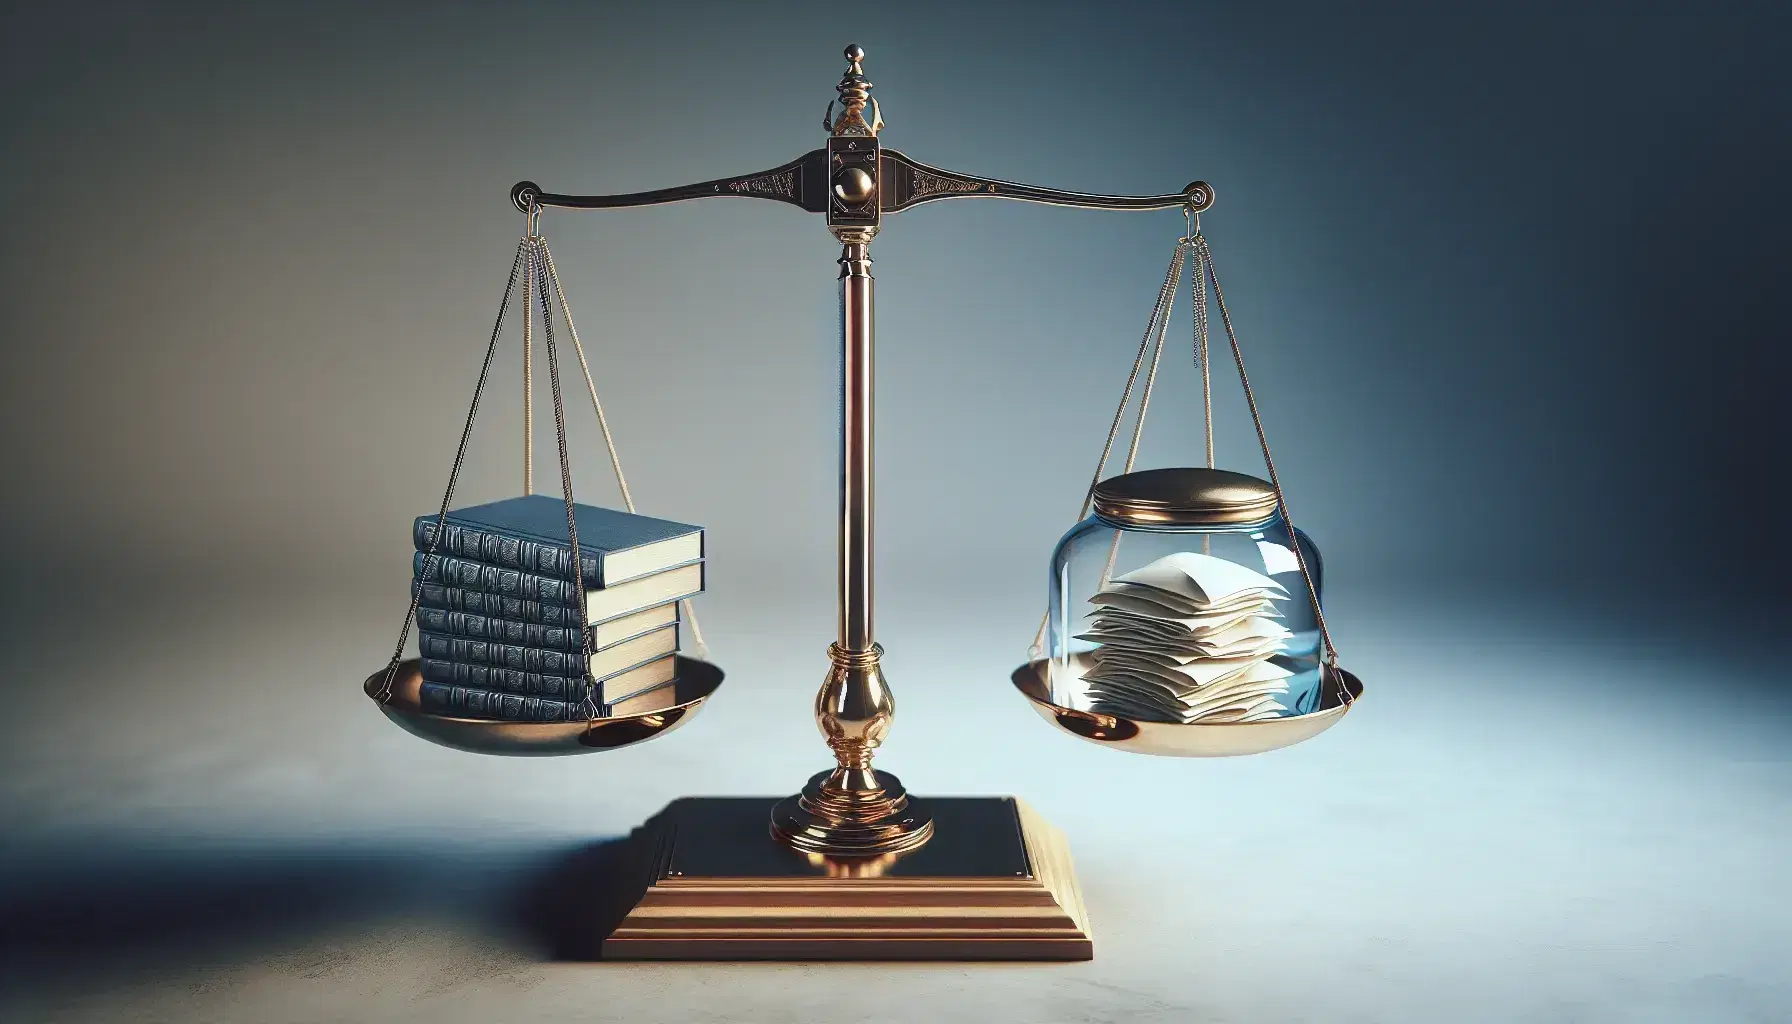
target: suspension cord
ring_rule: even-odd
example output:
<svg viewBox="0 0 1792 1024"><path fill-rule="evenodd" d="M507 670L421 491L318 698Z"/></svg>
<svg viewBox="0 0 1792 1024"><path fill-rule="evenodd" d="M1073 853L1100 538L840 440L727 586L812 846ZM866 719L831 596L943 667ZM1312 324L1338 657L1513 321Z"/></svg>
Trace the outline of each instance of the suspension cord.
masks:
<svg viewBox="0 0 1792 1024"><path fill-rule="evenodd" d="M1137 380L1154 337L1161 337L1159 322L1176 286L1184 243L1179 241L1173 253L1149 320L1125 384L1122 399L1115 412L1096 468L1076 518L1077 523L1088 516L1092 503L1094 489L1100 482L1134 391ZM1042 648L1049 620L1049 611L1041 620L1032 645L1035 653Z"/></svg>
<svg viewBox="0 0 1792 1024"><path fill-rule="evenodd" d="M1154 336L1159 333L1158 325L1174 290L1180 265L1182 246L1179 242L1173 254L1144 335L1140 342L1134 363L1128 376L1121 401L1114 416L1096 468L1078 514L1077 522L1086 517L1092 504L1093 492L1100 481L1133 393L1137 379Z"/></svg>
<svg viewBox="0 0 1792 1024"><path fill-rule="evenodd" d="M1151 363L1140 398L1139 408L1122 473L1132 472L1140 446L1147 413L1159 369L1172 314L1175 295L1187 249L1185 243L1180 242L1173 254L1167 278L1169 285L1161 309ZM1101 586L1106 586L1113 574L1123 531L1115 530L1101 579Z"/></svg>
<svg viewBox="0 0 1792 1024"><path fill-rule="evenodd" d="M1242 387L1282 518L1289 530L1291 543L1311 604L1326 652L1326 663L1331 669L1336 670L1338 656L1319 599L1316 585L1296 533L1283 488L1279 481L1258 408L1243 360L1241 350L1213 264L1213 259L1206 239L1197 234L1195 244L1206 269L1240 377ZM1345 704L1353 702L1348 687L1340 685L1339 690Z"/></svg>
<svg viewBox="0 0 1792 1024"><path fill-rule="evenodd" d="M626 510L632 514L636 509L602 405L595 388L593 376L564 292L557 274L557 268L550 249L543 235L539 243L552 287L577 356ZM684 619L689 625L694 648L700 658L707 660L709 656L707 645L702 636L691 600L687 598L680 601Z"/></svg>
<svg viewBox="0 0 1792 1024"><path fill-rule="evenodd" d="M541 245L538 237L531 241L537 252L532 262L537 275L536 287L541 312L545 348L547 357L558 453L558 462L568 527L574 589L573 596L579 615L581 641L578 652L585 691L583 705L588 720L598 718L602 714L596 698L597 686L591 675L588 642L592 635L582 570L583 556L578 536L557 349L551 315L546 264L539 252Z"/></svg>
<svg viewBox="0 0 1792 1024"><path fill-rule="evenodd" d="M1173 255L1168 275L1170 285L1165 294L1158 322L1152 360L1141 395L1140 405L1122 473L1132 472L1140 446L1145 419L1159 368L1173 308L1176 284L1179 280L1186 250L1180 244ZM1088 498L1092 501L1093 485Z"/></svg>
<svg viewBox="0 0 1792 1024"><path fill-rule="evenodd" d="M524 317L522 346L523 350L523 494L528 495L534 494L533 475L533 330L534 304L532 293L537 275L536 266L539 256L535 244L537 240L537 209L532 201L526 215L526 240L529 244L528 271L524 281Z"/></svg>
<svg viewBox="0 0 1792 1024"><path fill-rule="evenodd" d="M470 438L488 379L509 306L529 247L529 240L525 238L519 242L457 448L448 482L438 512L435 529L425 553L423 574L414 585L403 623L376 700L383 705L390 700L394 681L420 600L421 584L437 566L438 552L444 531L443 526L466 456Z"/></svg>

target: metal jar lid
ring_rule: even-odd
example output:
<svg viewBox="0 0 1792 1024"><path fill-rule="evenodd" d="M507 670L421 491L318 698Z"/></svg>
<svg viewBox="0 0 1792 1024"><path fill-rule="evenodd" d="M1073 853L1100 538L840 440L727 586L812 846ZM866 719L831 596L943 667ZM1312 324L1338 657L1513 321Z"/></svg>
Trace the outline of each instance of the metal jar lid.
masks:
<svg viewBox="0 0 1792 1024"><path fill-rule="evenodd" d="M1198 526L1260 523L1272 517L1278 508L1274 488L1266 481L1246 474L1209 468L1164 468L1129 473L1099 482L1093 491L1093 509L1098 517L1121 526Z"/></svg>

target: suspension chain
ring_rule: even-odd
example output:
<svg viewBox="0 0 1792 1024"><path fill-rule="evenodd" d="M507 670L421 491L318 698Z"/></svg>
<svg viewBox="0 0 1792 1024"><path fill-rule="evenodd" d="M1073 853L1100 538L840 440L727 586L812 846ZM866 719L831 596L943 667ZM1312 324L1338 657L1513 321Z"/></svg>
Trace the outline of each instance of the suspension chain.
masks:
<svg viewBox="0 0 1792 1024"><path fill-rule="evenodd" d="M1205 453L1207 469L1215 468L1215 442L1213 412L1211 368L1209 358L1206 268L1207 262L1200 244L1192 247L1194 260L1191 269L1191 313L1194 337L1194 358L1201 375L1203 399Z"/></svg>

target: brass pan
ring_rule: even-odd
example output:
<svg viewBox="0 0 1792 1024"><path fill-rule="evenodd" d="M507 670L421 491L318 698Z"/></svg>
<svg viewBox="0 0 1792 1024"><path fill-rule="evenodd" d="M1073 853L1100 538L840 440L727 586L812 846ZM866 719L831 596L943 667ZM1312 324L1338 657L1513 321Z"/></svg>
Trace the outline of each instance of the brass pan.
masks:
<svg viewBox="0 0 1792 1024"><path fill-rule="evenodd" d="M419 659L401 661L388 700L379 703L377 696L386 674L384 667L368 677L362 689L394 723L414 735L440 745L469 752L505 756L555 756L592 753L633 745L672 731L687 722L724 680L723 671L708 662L677 656L676 705L649 713L572 722L529 722L486 720L445 716L424 711L418 702L422 680Z"/></svg>
<svg viewBox="0 0 1792 1024"><path fill-rule="evenodd" d="M1108 714L1068 708L1052 703L1046 679L1050 661L1041 658L1018 668L1012 674L1013 685L1026 697L1041 717L1063 732L1085 740L1127 752L1178 757L1219 757L1260 753L1289 746L1314 737L1338 722L1363 692L1363 685L1354 675L1341 669L1327 669L1319 709L1308 714L1241 723L1188 724L1134 719ZM1072 655L1072 666L1081 668L1082 656Z"/></svg>

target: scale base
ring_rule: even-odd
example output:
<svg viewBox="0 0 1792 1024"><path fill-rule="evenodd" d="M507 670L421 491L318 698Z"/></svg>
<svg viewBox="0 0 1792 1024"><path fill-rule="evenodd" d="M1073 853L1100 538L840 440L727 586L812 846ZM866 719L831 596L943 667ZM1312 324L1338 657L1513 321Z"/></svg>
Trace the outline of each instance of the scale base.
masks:
<svg viewBox="0 0 1792 1024"><path fill-rule="evenodd" d="M629 838L633 905L601 945L603 959L658 960L1086 960L1092 958L1092 943L1067 844L1060 832L1015 798L937 798L928 801L937 828L929 843L907 854L836 860L795 851L772 839L767 822L775 798L686 798L677 800Z"/></svg>

